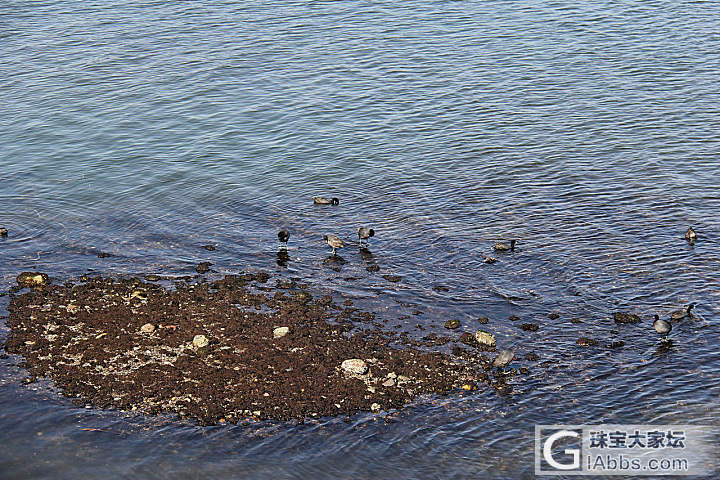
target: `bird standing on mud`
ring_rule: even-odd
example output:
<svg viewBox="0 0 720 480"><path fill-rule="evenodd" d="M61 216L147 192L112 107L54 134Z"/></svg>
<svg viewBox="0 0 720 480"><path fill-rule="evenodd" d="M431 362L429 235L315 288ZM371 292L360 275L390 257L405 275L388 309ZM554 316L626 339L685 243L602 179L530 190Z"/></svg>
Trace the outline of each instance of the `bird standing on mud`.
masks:
<svg viewBox="0 0 720 480"><path fill-rule="evenodd" d="M494 360L492 365L498 369L503 368L503 373L506 373L505 368L511 363L514 358L514 351L511 349L502 350Z"/></svg>
<svg viewBox="0 0 720 480"><path fill-rule="evenodd" d="M653 326L657 333L664 335L663 341L665 342L669 341L668 336L672 329L672 324L665 320L659 319L659 315L655 314L655 319L653 323Z"/></svg>
<svg viewBox="0 0 720 480"><path fill-rule="evenodd" d="M323 239L332 249L332 256L336 255L336 249L344 247L344 242L338 237L334 235L323 235Z"/></svg>
<svg viewBox="0 0 720 480"><path fill-rule="evenodd" d="M314 197L313 199L313 203L317 205L331 205L335 206L339 205L339 199L335 197L329 199L324 197Z"/></svg>
<svg viewBox="0 0 720 480"><path fill-rule="evenodd" d="M278 234L278 239L280 243L280 247L278 247L282 250L287 250L287 245L289 240L290 234L288 231L283 229L283 230L279 231Z"/></svg>
<svg viewBox="0 0 720 480"><path fill-rule="evenodd" d="M363 243L364 239L369 246L369 238L374 236L376 234L375 233L374 229L365 227L360 227L359 226L358 231L359 242L361 246Z"/></svg>
<svg viewBox="0 0 720 480"><path fill-rule="evenodd" d="M496 251L513 251L513 253L515 249L516 239L512 239L509 244L501 242L498 242L493 245L493 249Z"/></svg>

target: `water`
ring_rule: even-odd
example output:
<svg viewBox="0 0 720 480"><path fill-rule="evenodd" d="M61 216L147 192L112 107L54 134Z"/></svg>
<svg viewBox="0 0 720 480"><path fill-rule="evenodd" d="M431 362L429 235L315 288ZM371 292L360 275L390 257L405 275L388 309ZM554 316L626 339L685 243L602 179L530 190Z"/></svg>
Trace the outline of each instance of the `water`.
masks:
<svg viewBox="0 0 720 480"><path fill-rule="evenodd" d="M443 321L458 317L469 332L477 315L487 316L500 345L541 356L528 379L515 384L512 396L485 390L470 396L422 397L387 421L369 414L292 424L277 422L203 428L168 417L150 417L75 407L44 381L29 387L18 385L25 375L16 358L0 361L0 475L4 478L383 478L533 478L533 425L553 423L675 423L717 425L720 357L716 348L720 310L718 155L720 151L718 2L393 2L33 2L10 0L0 5L0 145L0 224L11 231L1 243L0 289L6 292L19 272L37 267L60 281L83 274L190 273L199 261L211 261L219 274L259 268L304 279L315 291L346 296L415 334L444 333ZM355 244L341 252L345 264L329 263L320 235L333 232L350 241L359 224L375 227L371 258L359 255ZM673 349L662 351L649 319L695 301L699 320L675 325ZM481 263L495 239L519 238L518 251L489 266ZM292 230L289 266L276 265L276 231L283 226ZM609 318L616 309L641 312L647 322L617 329ZM627 342L623 349L583 348L574 344L579 336ZM538 333L523 332L507 318L513 314L540 325ZM340 208L314 207L313 195L339 196ZM693 224L701 239L690 247L681 236ZM385 281L383 273L403 276L398 284ZM2 296L0 315L6 315L8 296ZM406 318L416 308L426 313Z"/></svg>

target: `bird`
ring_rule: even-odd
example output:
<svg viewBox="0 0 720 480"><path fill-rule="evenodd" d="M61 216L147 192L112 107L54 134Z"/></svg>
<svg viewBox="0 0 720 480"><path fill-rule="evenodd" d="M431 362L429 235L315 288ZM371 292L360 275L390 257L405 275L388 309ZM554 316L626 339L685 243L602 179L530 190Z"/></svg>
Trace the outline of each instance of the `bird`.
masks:
<svg viewBox="0 0 720 480"><path fill-rule="evenodd" d="M511 349L507 349L500 352L494 360L492 366L499 368L503 368L503 373L506 373L505 368L511 363L514 358L514 351Z"/></svg>
<svg viewBox="0 0 720 480"><path fill-rule="evenodd" d="M511 241L510 239L510 244L499 242L498 242L493 245L493 249L496 251L514 251L515 249L516 240L512 239Z"/></svg>
<svg viewBox="0 0 720 480"><path fill-rule="evenodd" d="M690 303L686 308L674 311L670 313L671 320L681 320L686 317L693 318L692 310L695 306L695 303Z"/></svg>
<svg viewBox="0 0 720 480"><path fill-rule="evenodd" d="M280 249L288 250L287 249L287 245L289 240L290 234L288 231L283 229L278 232L278 239L280 243Z"/></svg>
<svg viewBox="0 0 720 480"><path fill-rule="evenodd" d="M333 249L332 254L336 256L336 249L344 247L344 243L341 239L334 235L323 235L323 240Z"/></svg>
<svg viewBox="0 0 720 480"><path fill-rule="evenodd" d="M360 244L362 244L364 239L369 245L369 238L374 236L376 234L375 233L374 229L365 227L359 227L357 232L358 234Z"/></svg>
<svg viewBox="0 0 720 480"><path fill-rule="evenodd" d="M319 205L332 205L336 206L339 205L339 199L335 197L329 199L324 197L314 197L313 200L314 204Z"/></svg>
<svg viewBox="0 0 720 480"><path fill-rule="evenodd" d="M695 242L697 238L697 234L696 233L692 227L689 227L685 234L685 239L691 243Z"/></svg>
<svg viewBox="0 0 720 480"><path fill-rule="evenodd" d="M668 341L668 335L672 329L672 324L665 320L659 319L659 315L655 314L655 319L653 323L653 326L657 333L664 335L663 341Z"/></svg>
<svg viewBox="0 0 720 480"><path fill-rule="evenodd" d="M3 227L0 227L0 237L6 237L8 236L8 232L7 228Z"/></svg>

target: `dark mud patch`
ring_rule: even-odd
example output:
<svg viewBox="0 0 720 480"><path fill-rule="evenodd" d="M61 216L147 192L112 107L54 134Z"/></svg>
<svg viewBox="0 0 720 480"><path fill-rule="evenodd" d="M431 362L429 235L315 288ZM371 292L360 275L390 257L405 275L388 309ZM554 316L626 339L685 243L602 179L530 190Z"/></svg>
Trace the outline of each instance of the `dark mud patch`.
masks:
<svg viewBox="0 0 720 480"><path fill-rule="evenodd" d="M400 408L421 394L463 392L489 382L490 361L476 349L454 349L455 355L415 348L446 344L451 339L430 334L417 343L398 333L366 328L375 323L373 314L335 304L330 296L313 297L309 292L292 287L280 290L267 288L268 273L233 275L213 282L177 281L172 289L137 279L85 278L82 284L46 285L13 297L8 308L10 333L5 346L6 352L23 355L30 377L50 377L63 393L84 404L150 413L173 412L207 425L225 421L234 423L250 417L260 419L294 419ZM344 368L352 363L354 372Z"/></svg>

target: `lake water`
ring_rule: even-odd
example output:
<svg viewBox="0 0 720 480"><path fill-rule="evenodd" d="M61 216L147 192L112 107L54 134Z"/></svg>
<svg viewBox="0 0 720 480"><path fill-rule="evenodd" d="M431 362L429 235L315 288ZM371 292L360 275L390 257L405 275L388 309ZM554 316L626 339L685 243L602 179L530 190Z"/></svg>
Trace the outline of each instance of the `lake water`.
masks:
<svg viewBox="0 0 720 480"><path fill-rule="evenodd" d="M260 269L305 280L315 291L345 296L414 334L443 333L446 319L457 318L472 332L478 316L488 316L500 347L514 347L532 375L514 380L512 395L482 390L472 395L421 398L386 419L369 414L297 423L265 422L204 428L169 416L149 417L75 406L44 381L25 387L18 357L0 360L0 477L9 479L134 478L533 478L534 424L635 423L717 425L720 412L720 327L720 88L720 3L697 1L600 2L479 1L185 2L34 1L6 0L0 7L0 202L0 222L11 234L0 242L0 291L6 292L20 272L36 268L61 281L84 274L191 274L199 261L211 261L218 274ZM661 349L650 319L697 301L697 319L675 324L672 349ZM348 240L343 264L326 262L329 252L320 237L331 232ZM277 230L292 231L288 266L276 264ZM373 226L372 257L358 253L355 231L359 225ZM615 326L610 316L618 310L642 314L641 325ZM494 240L518 238L515 254L493 254ZM340 207L315 207L314 195L339 196ZM523 332L509 315L541 325L537 333ZM579 347L575 342L581 335L599 340L599 347ZM682 236L691 224L700 236L692 246ZM603 344L618 340L627 345L609 351ZM527 352L537 352L541 362L524 362ZM7 296L1 296L0 316L6 316ZM490 253L499 259L493 266L482 263ZM403 277L397 284L381 277L389 274ZM8 334L2 319L0 341ZM406 318L416 308L426 313Z"/></svg>

